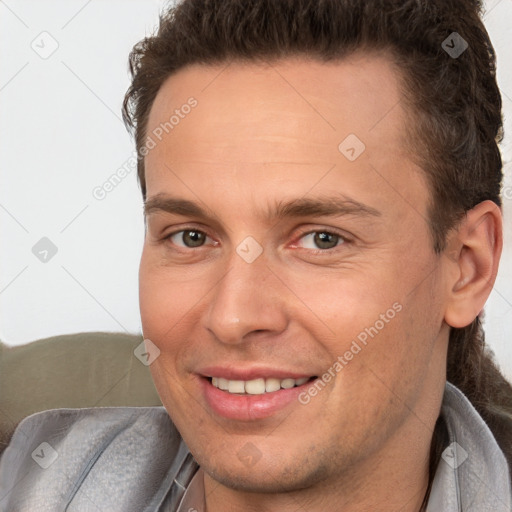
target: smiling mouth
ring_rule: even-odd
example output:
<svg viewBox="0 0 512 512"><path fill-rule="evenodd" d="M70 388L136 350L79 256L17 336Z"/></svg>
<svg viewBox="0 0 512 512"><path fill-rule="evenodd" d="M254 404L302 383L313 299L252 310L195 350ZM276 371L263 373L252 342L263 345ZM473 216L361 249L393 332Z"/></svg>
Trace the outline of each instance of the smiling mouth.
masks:
<svg viewBox="0 0 512 512"><path fill-rule="evenodd" d="M259 378L247 381L239 380L230 380L218 377L209 377L208 379L213 386L228 393L242 395L260 395L275 392L284 389L289 389L303 385L317 378L315 375L311 377L305 377L297 379L291 378L280 379L274 378Z"/></svg>

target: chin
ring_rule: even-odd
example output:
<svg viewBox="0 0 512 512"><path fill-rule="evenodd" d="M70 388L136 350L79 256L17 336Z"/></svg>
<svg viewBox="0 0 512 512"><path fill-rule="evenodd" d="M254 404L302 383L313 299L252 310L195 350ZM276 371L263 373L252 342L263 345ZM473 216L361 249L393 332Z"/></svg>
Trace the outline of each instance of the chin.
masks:
<svg viewBox="0 0 512 512"><path fill-rule="evenodd" d="M285 464L280 460L270 461L265 464L262 460L244 469L236 471L232 468L239 468L241 463L237 460L231 462L230 467L226 467L229 462L225 461L226 465L212 464L200 464L202 468L212 479L226 487L238 491L253 493L285 493L303 490L327 479L329 475L329 468L324 464L316 465L316 467L305 467L302 462L298 462L299 458L295 458L293 466Z"/></svg>

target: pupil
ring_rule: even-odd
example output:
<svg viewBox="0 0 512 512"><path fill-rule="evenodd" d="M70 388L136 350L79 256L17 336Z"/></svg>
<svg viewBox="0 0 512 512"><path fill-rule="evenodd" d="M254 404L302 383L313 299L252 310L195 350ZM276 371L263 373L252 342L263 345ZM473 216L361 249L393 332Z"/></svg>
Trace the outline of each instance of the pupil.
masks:
<svg viewBox="0 0 512 512"><path fill-rule="evenodd" d="M315 234L315 243L319 248L326 249L332 248L336 246L338 237L339 236L324 232Z"/></svg>
<svg viewBox="0 0 512 512"><path fill-rule="evenodd" d="M201 246L204 241L204 234L197 231L188 231L183 233L183 241L187 246L192 247L196 247Z"/></svg>

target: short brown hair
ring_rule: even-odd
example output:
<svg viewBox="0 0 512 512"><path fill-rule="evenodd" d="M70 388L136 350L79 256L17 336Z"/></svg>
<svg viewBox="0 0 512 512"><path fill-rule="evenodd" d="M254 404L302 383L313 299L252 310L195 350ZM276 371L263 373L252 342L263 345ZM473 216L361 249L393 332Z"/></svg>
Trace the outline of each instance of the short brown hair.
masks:
<svg viewBox="0 0 512 512"><path fill-rule="evenodd" d="M163 82L186 65L197 63L208 65L236 61L272 61L298 55L325 62L342 58L357 51L385 52L401 72L403 98L410 116L409 129L414 158L426 174L431 191L429 221L434 250L439 254L444 248L447 234L466 213L481 201L490 200L501 206L502 162L498 145L503 136L501 95L496 82L495 52L481 18L482 6L478 0L185 0L161 14L158 32L136 44L130 55L131 84L123 103L123 117L128 128L134 128L137 150L144 146L150 109ZM464 329L451 329L448 356L447 378L465 393L490 427L512 467L512 387L501 374L484 342L480 321L476 319ZM447 434L439 420L433 436L430 471L432 480ZM453 37L468 44L467 50L455 58L447 52L443 42L448 40L453 45ZM138 178L145 198L144 160L141 155L138 162Z"/></svg>

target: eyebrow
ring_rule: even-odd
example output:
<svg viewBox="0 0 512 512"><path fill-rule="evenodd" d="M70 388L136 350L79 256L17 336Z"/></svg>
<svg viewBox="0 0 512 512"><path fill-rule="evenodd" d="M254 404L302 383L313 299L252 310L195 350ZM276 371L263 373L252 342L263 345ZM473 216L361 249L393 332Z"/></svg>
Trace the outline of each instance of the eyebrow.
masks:
<svg viewBox="0 0 512 512"><path fill-rule="evenodd" d="M286 218L323 216L334 217L348 216L371 217L381 217L381 212L372 207L359 202L342 194L315 198L299 198L286 201L279 201L269 206L262 216L269 221ZM190 216L203 219L213 218L218 219L214 212L209 209L201 207L198 203L192 201L163 194L158 194L147 199L144 204L144 215L147 216L154 213L161 212L184 216Z"/></svg>

